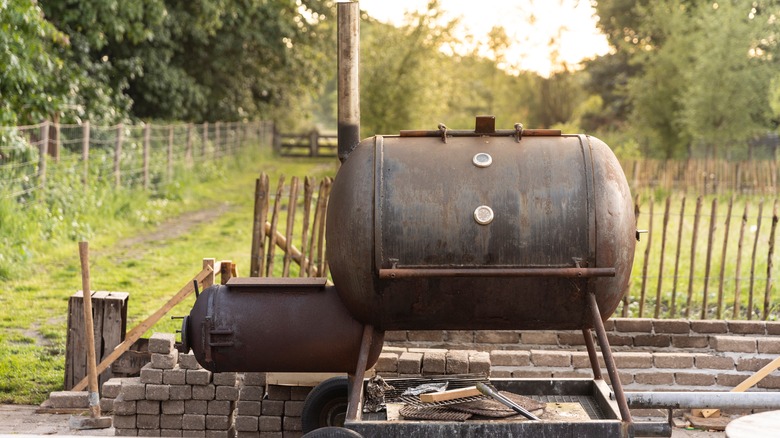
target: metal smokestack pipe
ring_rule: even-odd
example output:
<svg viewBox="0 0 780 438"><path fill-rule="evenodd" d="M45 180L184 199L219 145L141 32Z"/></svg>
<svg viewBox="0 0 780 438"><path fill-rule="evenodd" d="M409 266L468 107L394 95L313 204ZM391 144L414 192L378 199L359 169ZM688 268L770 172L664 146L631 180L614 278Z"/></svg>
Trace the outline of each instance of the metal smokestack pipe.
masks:
<svg viewBox="0 0 780 438"><path fill-rule="evenodd" d="M360 10L358 2L337 3L338 37L338 158L343 163L358 144L360 140L360 110L359 87L359 32Z"/></svg>

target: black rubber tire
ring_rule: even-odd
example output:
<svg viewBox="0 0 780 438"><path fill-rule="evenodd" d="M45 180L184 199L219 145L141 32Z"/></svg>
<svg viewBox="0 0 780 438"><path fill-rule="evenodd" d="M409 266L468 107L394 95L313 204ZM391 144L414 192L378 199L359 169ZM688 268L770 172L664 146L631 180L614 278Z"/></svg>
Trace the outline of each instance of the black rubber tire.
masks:
<svg viewBox="0 0 780 438"><path fill-rule="evenodd" d="M362 438L362 436L357 432L341 427L325 427L316 429L304 435L303 438Z"/></svg>
<svg viewBox="0 0 780 438"><path fill-rule="evenodd" d="M331 427L335 427L339 428L344 425L348 402L348 378L340 376L328 379L322 382L311 391L306 398L302 410L301 418L303 433L307 434L317 429Z"/></svg>

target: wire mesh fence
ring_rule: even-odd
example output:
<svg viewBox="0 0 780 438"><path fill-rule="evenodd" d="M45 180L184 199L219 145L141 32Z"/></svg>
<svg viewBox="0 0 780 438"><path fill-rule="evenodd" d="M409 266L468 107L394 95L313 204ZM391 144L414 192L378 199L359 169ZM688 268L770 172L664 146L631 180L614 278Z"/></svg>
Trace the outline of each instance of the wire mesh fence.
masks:
<svg viewBox="0 0 780 438"><path fill-rule="evenodd" d="M145 124L105 126L94 126L87 122L77 125L45 122L30 126L0 127L0 199L26 199L46 192L48 178L59 173L78 174L83 185L106 182L117 187L152 189L160 183L172 180L177 172L185 171L195 164L238 154L245 146L260 144L271 145L273 136L273 125L270 121L188 124Z"/></svg>

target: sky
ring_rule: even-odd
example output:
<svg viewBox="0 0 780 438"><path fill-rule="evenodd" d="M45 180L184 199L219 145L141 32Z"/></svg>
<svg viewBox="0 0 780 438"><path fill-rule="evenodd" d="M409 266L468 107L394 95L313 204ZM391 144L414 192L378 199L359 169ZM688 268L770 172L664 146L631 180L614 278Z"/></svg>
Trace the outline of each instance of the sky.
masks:
<svg viewBox="0 0 780 438"><path fill-rule="evenodd" d="M599 32L596 26L597 18L589 0L440 0L448 18L460 18L461 24L455 35L462 39L471 34L474 44L487 41L487 35L494 26L503 26L512 43L507 52L507 64L505 68L510 71L530 70L547 77L555 68L551 58L550 40L555 38L558 60L566 63L570 69L575 68L581 60L609 53L609 46L605 36ZM405 11L424 11L429 0L359 0L361 9L378 20L398 25L403 23Z"/></svg>

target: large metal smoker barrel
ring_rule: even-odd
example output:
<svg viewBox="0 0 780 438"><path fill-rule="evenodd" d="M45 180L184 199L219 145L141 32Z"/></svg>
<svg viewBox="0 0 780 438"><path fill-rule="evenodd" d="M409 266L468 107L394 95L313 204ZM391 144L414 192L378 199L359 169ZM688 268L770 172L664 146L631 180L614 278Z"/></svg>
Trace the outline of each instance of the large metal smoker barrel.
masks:
<svg viewBox="0 0 780 438"><path fill-rule="evenodd" d="M203 367L215 372L231 371L242 372L256 371L291 372L345 372L354 373L360 350L364 326L351 316L341 302L333 286L326 286L326 278L234 278L226 285L213 286L203 291L183 324L181 349L186 352L190 348L198 361ZM368 356L367 369L374 365L380 353L383 341L383 333L375 333Z"/></svg>
<svg viewBox="0 0 780 438"><path fill-rule="evenodd" d="M636 228L632 200L623 170L609 147L594 137L543 130L491 130L481 133L477 132L402 132L400 136L378 136L362 141L340 168L332 188L327 217L327 250L332 277L347 308L358 320L383 330L470 329L574 329L593 326L584 296L593 291L604 319L613 313L626 289L633 261Z"/></svg>

